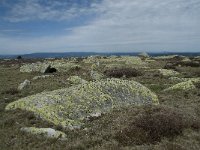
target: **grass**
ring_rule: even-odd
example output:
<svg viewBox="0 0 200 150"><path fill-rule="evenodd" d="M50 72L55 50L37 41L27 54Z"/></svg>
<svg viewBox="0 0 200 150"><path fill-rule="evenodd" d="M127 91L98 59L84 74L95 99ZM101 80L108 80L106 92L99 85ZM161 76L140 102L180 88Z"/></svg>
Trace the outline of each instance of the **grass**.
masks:
<svg viewBox="0 0 200 150"><path fill-rule="evenodd" d="M160 106L136 107L131 106L113 110L97 119L86 121L83 129L71 131L44 121L36 117L32 113L20 110L10 111L5 111L4 109L7 104L20 98L47 90L50 91L71 86L67 79L70 75L77 75L86 80L91 80L89 73L90 65L84 65L83 68L76 70L77 69L64 73L54 73L55 77L51 78L40 79L33 81L32 80L33 76L41 75L38 73L19 73L19 67L21 64L21 60L18 61L4 62L0 60L0 136L0 149L4 150L11 149L49 149L67 149L72 150L77 149L81 150L88 149L140 149L154 149L158 150L163 149L184 150L188 149L193 150L200 149L200 124L199 120L200 116L200 95L199 84L196 84L197 89L189 92L172 92L168 93L162 92L164 88L166 88L176 83L168 79L157 76L147 76L143 74L139 76L129 78L129 80L135 80L145 85L157 94L160 102ZM50 127L65 132L67 136L67 141L53 140L27 134L20 132L20 128L25 126L46 127ZM200 68L194 67L180 67L178 71L183 74L183 77L197 77L200 70ZM18 85L25 80L26 79L31 80L31 86L22 91L17 90ZM163 68L167 62L162 60L148 64L152 68ZM33 62L37 60L30 60L27 62ZM79 64L83 65L80 59ZM99 69L100 70L103 74L103 69Z"/></svg>

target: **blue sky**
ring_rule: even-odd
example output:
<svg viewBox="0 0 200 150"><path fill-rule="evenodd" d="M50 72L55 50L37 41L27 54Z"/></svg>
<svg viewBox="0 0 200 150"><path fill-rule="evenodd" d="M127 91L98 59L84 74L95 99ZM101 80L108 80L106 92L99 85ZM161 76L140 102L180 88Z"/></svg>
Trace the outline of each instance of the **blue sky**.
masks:
<svg viewBox="0 0 200 150"><path fill-rule="evenodd" d="M65 52L82 51L111 52L127 52L150 51L158 52L167 51L178 51L182 52L187 51L193 51L200 52L200 0L113 0L0 0L0 54L18 54L40 52Z"/></svg>

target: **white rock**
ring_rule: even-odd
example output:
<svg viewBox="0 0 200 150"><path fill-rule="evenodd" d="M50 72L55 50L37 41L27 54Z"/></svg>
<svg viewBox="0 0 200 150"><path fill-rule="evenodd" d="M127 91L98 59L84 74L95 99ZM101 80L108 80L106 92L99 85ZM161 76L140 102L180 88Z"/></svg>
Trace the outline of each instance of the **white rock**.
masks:
<svg viewBox="0 0 200 150"><path fill-rule="evenodd" d="M55 138L66 139L66 134L60 131L56 131L55 129L49 128L42 128L28 127L25 127L21 128L21 131L25 131L23 132L29 133L35 135L41 135L48 138Z"/></svg>
<svg viewBox="0 0 200 150"><path fill-rule="evenodd" d="M30 85L32 83L30 81L26 79L25 81L18 86L18 90L22 90L26 87Z"/></svg>

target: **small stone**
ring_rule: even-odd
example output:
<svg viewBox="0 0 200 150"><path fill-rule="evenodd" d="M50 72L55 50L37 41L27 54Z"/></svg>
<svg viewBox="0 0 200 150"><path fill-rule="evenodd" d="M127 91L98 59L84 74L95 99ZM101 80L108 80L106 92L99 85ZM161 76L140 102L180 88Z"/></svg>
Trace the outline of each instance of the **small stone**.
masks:
<svg viewBox="0 0 200 150"><path fill-rule="evenodd" d="M18 90L22 90L26 87L27 87L32 83L30 81L26 79L25 81L18 86Z"/></svg>
<svg viewBox="0 0 200 150"><path fill-rule="evenodd" d="M44 75L40 76L36 76L32 79L34 80L43 79L51 77L54 77L54 75Z"/></svg>

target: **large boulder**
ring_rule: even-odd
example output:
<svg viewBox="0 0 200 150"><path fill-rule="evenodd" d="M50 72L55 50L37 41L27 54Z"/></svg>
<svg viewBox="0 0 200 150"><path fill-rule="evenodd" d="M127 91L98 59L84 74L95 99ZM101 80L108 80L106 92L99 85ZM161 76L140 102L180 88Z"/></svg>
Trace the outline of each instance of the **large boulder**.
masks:
<svg viewBox="0 0 200 150"><path fill-rule="evenodd" d="M174 85L164 90L165 91L187 91L192 90L196 88L194 84L194 81L193 83L190 79L189 81L182 82Z"/></svg>
<svg viewBox="0 0 200 150"><path fill-rule="evenodd" d="M75 63L68 62L63 60L62 61L60 60L54 60L56 61L51 61L39 62L30 64L26 64L20 67L20 72L29 72L27 73L33 72L50 73L57 72L55 71L62 72L66 72L70 70L71 69L80 69L81 67Z"/></svg>
<svg viewBox="0 0 200 150"><path fill-rule="evenodd" d="M61 89L49 92L45 92L27 97L21 99L17 101L11 103L6 106L6 110L10 110L19 109L30 111L45 120L53 123L56 125L60 125L64 127L78 127L82 124L85 119L94 114L100 114L105 113L109 111L113 108L117 108L130 105L144 105L159 104L158 99L156 95L147 88L139 83L132 81L116 79L106 79L108 80L103 80L76 85L69 88Z"/></svg>
<svg viewBox="0 0 200 150"><path fill-rule="evenodd" d="M47 73L48 71L48 69L49 71L51 67L50 64L38 62L36 63L26 64L20 67L20 72L28 72L28 73L32 72L36 72Z"/></svg>

